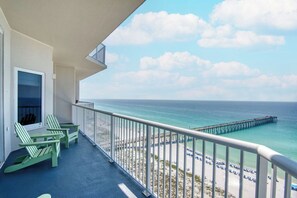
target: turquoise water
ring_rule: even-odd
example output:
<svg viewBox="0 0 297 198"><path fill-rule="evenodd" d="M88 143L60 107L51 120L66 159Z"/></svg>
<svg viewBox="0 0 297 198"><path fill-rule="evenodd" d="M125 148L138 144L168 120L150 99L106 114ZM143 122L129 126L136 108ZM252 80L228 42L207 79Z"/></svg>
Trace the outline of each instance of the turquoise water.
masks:
<svg viewBox="0 0 297 198"><path fill-rule="evenodd" d="M159 122L185 128L192 128L228 122L254 118L269 115L278 117L278 122L260 126L231 133L222 135L223 136L253 142L267 146L276 151L281 153L294 160L297 161L297 102L248 102L214 101L184 101L162 100L87 100L95 103L95 108L102 110L108 111Z"/></svg>

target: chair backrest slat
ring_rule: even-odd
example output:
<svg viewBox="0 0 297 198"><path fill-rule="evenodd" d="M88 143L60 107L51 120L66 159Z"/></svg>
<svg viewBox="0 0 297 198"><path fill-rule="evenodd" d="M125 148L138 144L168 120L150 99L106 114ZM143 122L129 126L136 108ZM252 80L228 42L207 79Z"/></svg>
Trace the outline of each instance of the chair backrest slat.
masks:
<svg viewBox="0 0 297 198"><path fill-rule="evenodd" d="M54 115L48 115L47 118L47 123L50 129L51 128L56 129L60 129L61 128L59 123L57 119Z"/></svg>
<svg viewBox="0 0 297 198"><path fill-rule="evenodd" d="M25 128L19 123L15 123L15 130L22 143L32 143L33 141ZM35 146L26 146L26 148L31 157L34 157L34 155L38 150L39 149Z"/></svg>
<svg viewBox="0 0 297 198"><path fill-rule="evenodd" d="M48 115L46 119L47 121L48 127L51 129L61 129L61 127L57 119L54 115L50 114L52 115ZM51 133L56 134L63 134L63 131L51 131Z"/></svg>

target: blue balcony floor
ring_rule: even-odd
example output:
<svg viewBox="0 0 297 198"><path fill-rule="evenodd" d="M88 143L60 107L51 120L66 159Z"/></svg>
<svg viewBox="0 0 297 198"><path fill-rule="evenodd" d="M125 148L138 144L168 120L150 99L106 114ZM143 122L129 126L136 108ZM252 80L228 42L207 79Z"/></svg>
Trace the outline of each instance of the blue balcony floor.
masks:
<svg viewBox="0 0 297 198"><path fill-rule="evenodd" d="M3 171L6 166L11 165L16 157L26 153L26 150L22 149L12 152L9 156L2 168L0 174L0 197L3 198L20 198L32 198L37 197L42 194L49 193L53 198L64 197L62 198L72 197L127 197L121 189L120 190L119 184L123 184L137 197L144 197L142 193L144 189L137 184L132 178L125 173L114 163L112 164L108 162L108 158L101 153L96 147L92 146L86 138L80 135L78 144L72 143L69 149L62 148L58 167L54 168L51 167L51 161L47 160L21 170L8 174L4 174Z"/></svg>

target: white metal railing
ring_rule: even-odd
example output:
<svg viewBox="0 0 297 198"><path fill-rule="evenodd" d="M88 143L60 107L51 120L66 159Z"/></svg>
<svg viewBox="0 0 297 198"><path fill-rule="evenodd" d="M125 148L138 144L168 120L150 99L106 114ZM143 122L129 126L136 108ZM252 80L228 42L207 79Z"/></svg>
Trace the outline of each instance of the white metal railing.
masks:
<svg viewBox="0 0 297 198"><path fill-rule="evenodd" d="M89 54L89 58L90 57L101 63L105 64L105 53L106 49L105 45L101 43L102 44L100 44Z"/></svg>
<svg viewBox="0 0 297 198"><path fill-rule="evenodd" d="M297 181L297 163L274 151L264 146L252 143L195 131L123 115L98 110L77 105L72 105L73 123L81 125L80 130L112 160L121 167L146 189L144 195L152 194L157 197L262 197L297 197L297 192L291 188L292 183Z"/></svg>

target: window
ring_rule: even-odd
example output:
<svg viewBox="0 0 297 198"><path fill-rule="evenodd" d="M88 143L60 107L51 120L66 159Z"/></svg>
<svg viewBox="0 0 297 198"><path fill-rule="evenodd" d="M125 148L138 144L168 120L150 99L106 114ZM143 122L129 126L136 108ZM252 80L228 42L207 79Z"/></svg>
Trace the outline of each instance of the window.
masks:
<svg viewBox="0 0 297 198"><path fill-rule="evenodd" d="M17 71L17 109L17 122L18 122L25 126L28 130L37 128L42 126L43 122L43 78L45 74L27 70L23 70L18 68Z"/></svg>

